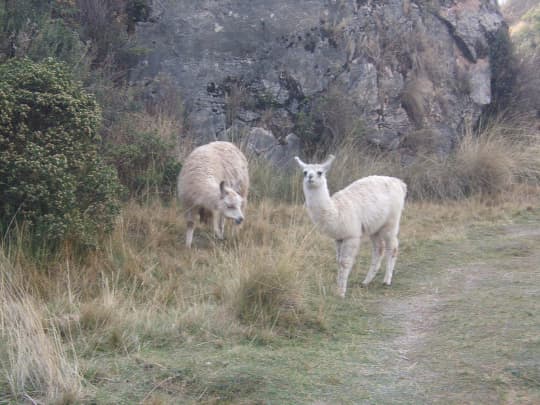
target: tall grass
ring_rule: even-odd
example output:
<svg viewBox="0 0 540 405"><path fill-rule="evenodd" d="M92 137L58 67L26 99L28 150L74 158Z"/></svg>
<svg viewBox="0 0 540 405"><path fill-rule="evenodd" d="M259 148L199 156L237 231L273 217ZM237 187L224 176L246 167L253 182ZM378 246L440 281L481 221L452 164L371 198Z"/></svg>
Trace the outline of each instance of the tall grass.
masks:
<svg viewBox="0 0 540 405"><path fill-rule="evenodd" d="M300 201L302 194L302 190L301 179L299 171L284 170L276 167L262 158L254 156L250 156L249 161L250 186L249 195L249 200L259 202L268 199L285 202L296 203Z"/></svg>
<svg viewBox="0 0 540 405"><path fill-rule="evenodd" d="M337 191L359 177L375 174L401 177L408 184L408 197L418 201L435 201L458 200L477 195L487 198L495 198L504 193L511 193L514 185L524 182L537 185L540 179L540 132L531 119L526 117L501 117L474 131L470 130L465 133L454 150L445 156L425 151L418 153L410 162L404 163L398 151L382 152L373 152L365 145L359 145L346 141L335 148L337 157L329 176L329 186L333 191Z"/></svg>
<svg viewBox="0 0 540 405"><path fill-rule="evenodd" d="M10 275L15 271L2 254L0 258L0 334L3 342L0 346L0 362L2 366L3 373L0 377L0 388L3 384L2 379L6 381L13 399L35 402L37 400L49 403L72 403L81 398L82 390L82 380L78 367L78 362L68 340L64 342L58 330L50 320L44 305L39 303L26 292L13 284L10 280Z"/></svg>
<svg viewBox="0 0 540 405"><path fill-rule="evenodd" d="M325 327L327 292L335 286L335 266L334 243L315 231L302 206L302 180L300 170L280 171L259 160L250 160L251 188L245 223L239 231L227 224L225 241L215 241L210 228L197 224L193 250L184 248L185 225L181 208L174 200L165 204L158 198L126 201L113 233L100 241L96 249L82 258L67 245L53 257L42 260L25 247L24 229L19 233L20 239L3 240L0 285L0 357L4 373L0 378L0 387L10 391L10 399L21 400L31 398L48 402L79 400L85 395L82 387L90 384L94 369L106 373L94 364L96 354L132 355L146 348L174 347L185 342L219 345L226 341L233 343L243 340L269 342L277 336L297 337ZM403 166L398 152L374 152L356 139L342 143L332 151L337 157L329 176L329 188L334 192L360 177L376 173L403 177L408 184L411 201L405 211L403 229L405 241L418 237L445 240L464 233L470 218L497 218L496 208L486 208L485 201L500 200L501 206L520 194L519 206L538 200L539 161L538 132L533 126L517 129L503 120L476 133L468 132L458 147L446 158L427 153L418 156L414 162ZM530 186L531 196L522 194L522 185Z"/></svg>
<svg viewBox="0 0 540 405"><path fill-rule="evenodd" d="M166 205L156 199L145 203L133 202L125 206L114 232L83 260L77 260L67 248L55 259L43 265L36 263L31 255L27 257L21 247L11 246L11 259L20 266L13 272L19 283L24 283L52 308L51 323L58 331L74 337L78 354L88 355L96 351L129 353L148 345L159 345L187 339L229 339L235 336L250 336L255 329L268 329L269 334L279 333L296 334L295 330L315 323L314 316L304 304L309 282L303 268L305 254L308 250L305 245L305 227L310 227L301 207L265 200L248 205L247 222L239 232L227 225L227 239L222 242L213 239L211 229L201 226L196 229L194 250L187 250L184 245L185 226L180 206ZM255 311L248 316L246 311L248 307Z"/></svg>

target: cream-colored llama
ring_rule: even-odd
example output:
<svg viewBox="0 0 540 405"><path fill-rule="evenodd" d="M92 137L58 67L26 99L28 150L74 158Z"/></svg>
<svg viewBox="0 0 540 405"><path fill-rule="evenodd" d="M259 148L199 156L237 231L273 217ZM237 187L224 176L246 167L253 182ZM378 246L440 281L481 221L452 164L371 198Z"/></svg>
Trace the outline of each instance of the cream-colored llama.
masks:
<svg viewBox="0 0 540 405"><path fill-rule="evenodd" d="M231 218L237 225L243 222L249 186L248 164L244 155L233 143L216 141L198 147L192 151L186 159L178 178L178 196L183 205L187 224L186 245L189 249L192 243L195 223L195 217L198 213L202 222L206 222L212 217L215 235L222 240L224 236L224 218Z"/></svg>
<svg viewBox="0 0 540 405"><path fill-rule="evenodd" d="M340 297L345 297L348 277L356 259L362 235L367 233L373 244L371 265L362 285L367 285L372 281L380 267L384 255L387 261L384 285L391 285L393 272L398 253L398 238L399 226L407 189L406 184L398 178L382 176L370 176L357 180L346 187L330 196L327 185L326 173L330 168L335 156L331 155L323 164L306 164L297 157L295 159L303 171L303 187L307 211L314 224L324 233L336 241L338 267L337 286Z"/></svg>

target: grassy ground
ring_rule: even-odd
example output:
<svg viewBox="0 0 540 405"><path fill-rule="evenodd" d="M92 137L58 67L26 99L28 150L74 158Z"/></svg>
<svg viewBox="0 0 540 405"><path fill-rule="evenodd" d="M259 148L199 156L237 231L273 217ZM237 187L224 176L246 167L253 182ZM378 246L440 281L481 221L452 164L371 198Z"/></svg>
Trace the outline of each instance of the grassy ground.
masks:
<svg viewBox="0 0 540 405"><path fill-rule="evenodd" d="M158 204L125 207L118 229L104 248L84 263L68 258L49 266L48 273L13 253L2 264L2 323L7 341L0 343L3 372L0 377L0 403L30 402L41 398L44 402L135 403L289 403L293 404L376 403L536 403L540 402L540 296L539 273L540 212L536 193L522 192L519 200L490 204L473 199L451 204L408 203L402 225L401 250L392 287L382 287L382 273L368 289L359 285L367 269L370 248L365 243L349 283L348 296L343 300L333 295L336 267L333 242L315 232L300 205L262 201L251 206L245 228L222 243L213 241L207 229L196 229L195 250L187 251L183 246L184 226L177 207ZM33 319L46 330L40 335L36 326L25 320ZM29 350L36 346L48 348L46 352ZM9 333L10 326L23 332Z"/></svg>

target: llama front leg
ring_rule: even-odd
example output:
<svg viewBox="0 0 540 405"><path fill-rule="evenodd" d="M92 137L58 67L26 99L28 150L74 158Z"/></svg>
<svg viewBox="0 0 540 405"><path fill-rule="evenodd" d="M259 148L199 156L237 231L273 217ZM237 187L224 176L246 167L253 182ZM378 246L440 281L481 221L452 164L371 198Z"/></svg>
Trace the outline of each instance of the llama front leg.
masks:
<svg viewBox="0 0 540 405"><path fill-rule="evenodd" d="M346 292L348 278L356 258L360 244L360 238L355 238L342 241L338 250L338 267L337 284L338 294L340 297L344 297Z"/></svg>
<svg viewBox="0 0 540 405"><path fill-rule="evenodd" d="M220 215L219 218L219 231L221 236L220 239L224 239L224 235L225 217L222 215Z"/></svg>
<svg viewBox="0 0 540 405"><path fill-rule="evenodd" d="M195 222L194 221L192 208L185 212L185 216L187 225L186 238L186 246L187 248L191 248L193 238Z"/></svg>
<svg viewBox="0 0 540 405"><path fill-rule="evenodd" d="M336 259L338 264L339 264L341 256L341 251L343 243L343 240L336 240Z"/></svg>
<svg viewBox="0 0 540 405"><path fill-rule="evenodd" d="M392 281L394 267L397 259L399 242L397 237L392 237L388 243L385 250L386 262L386 271L383 283L385 285L390 286Z"/></svg>
<svg viewBox="0 0 540 405"><path fill-rule="evenodd" d="M214 232L216 237L221 240L224 238L224 219L220 212L216 210L212 212L213 226Z"/></svg>
<svg viewBox="0 0 540 405"><path fill-rule="evenodd" d="M371 264L368 272L362 284L363 286L367 286L373 280L377 273L381 265L382 260L385 246L385 243L383 239L377 236L371 236L372 246L372 253Z"/></svg>

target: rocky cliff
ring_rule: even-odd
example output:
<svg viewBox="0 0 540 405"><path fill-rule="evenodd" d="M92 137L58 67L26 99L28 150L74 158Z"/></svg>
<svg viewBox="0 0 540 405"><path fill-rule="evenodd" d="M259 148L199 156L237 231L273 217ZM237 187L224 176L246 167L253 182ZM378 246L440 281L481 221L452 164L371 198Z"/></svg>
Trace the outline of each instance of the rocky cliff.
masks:
<svg viewBox="0 0 540 405"><path fill-rule="evenodd" d="M257 127L266 128L282 145L292 132L303 140L321 135L339 137L339 117L333 121L338 124L325 123L322 107L354 117L361 129L357 134L384 148L408 147L407 138L429 138L429 146L443 153L449 150L465 125L476 122L482 110L491 100L490 46L500 30L507 29L495 0L219 0L153 0L152 15L147 22L138 23L133 45L144 50L144 56L130 74L130 81L149 84L163 73L172 77L185 103L192 134L202 142L230 137ZM305 126L306 117L314 118L320 125Z"/></svg>

